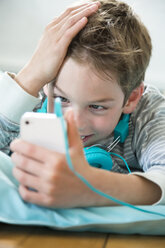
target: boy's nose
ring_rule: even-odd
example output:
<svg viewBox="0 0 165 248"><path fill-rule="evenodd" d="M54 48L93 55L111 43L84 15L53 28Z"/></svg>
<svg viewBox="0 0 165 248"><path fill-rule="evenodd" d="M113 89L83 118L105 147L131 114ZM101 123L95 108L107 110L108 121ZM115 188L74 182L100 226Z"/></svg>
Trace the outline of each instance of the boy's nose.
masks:
<svg viewBox="0 0 165 248"><path fill-rule="evenodd" d="M85 111L77 109L73 109L74 115L75 120L77 128L78 128L79 132L85 131L87 124L87 117Z"/></svg>

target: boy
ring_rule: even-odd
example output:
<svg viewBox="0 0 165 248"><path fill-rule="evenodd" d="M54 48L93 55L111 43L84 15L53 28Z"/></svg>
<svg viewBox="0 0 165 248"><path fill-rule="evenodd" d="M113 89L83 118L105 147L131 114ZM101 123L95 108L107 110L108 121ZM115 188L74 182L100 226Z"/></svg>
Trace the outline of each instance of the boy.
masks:
<svg viewBox="0 0 165 248"><path fill-rule="evenodd" d="M46 28L43 36L30 62L15 76L4 74L1 80L1 121L2 131L1 151L10 152L8 146L14 137L18 136L19 128L19 120L22 114L26 111L32 110L39 101L38 96L40 89L44 86L45 93L48 94L46 84L55 79L55 85L53 94L54 98L60 97L68 126L69 150L72 162L76 171L84 177L96 188L120 200L137 205L165 204L164 192L165 188L165 98L154 88L143 84L146 69L150 60L151 50L151 41L146 28L126 4L113 0L101 0L97 2L90 2L70 8L59 17L54 19ZM24 200L40 205L50 207L74 207L114 205L115 203L100 196L92 191L70 171L64 155L24 142L20 138L11 143L10 147L13 152L12 159L15 166L13 171L15 178L20 182L19 191ZM123 114L130 114L129 134L124 143L117 144L112 151L124 157L133 173L128 175L123 160L112 156L113 166L111 171L90 167L84 156L83 147L99 144L106 148L113 142L114 136L113 131ZM3 104L3 95L7 94L8 87L12 87L11 96L11 104ZM28 190L33 187L36 191Z"/></svg>

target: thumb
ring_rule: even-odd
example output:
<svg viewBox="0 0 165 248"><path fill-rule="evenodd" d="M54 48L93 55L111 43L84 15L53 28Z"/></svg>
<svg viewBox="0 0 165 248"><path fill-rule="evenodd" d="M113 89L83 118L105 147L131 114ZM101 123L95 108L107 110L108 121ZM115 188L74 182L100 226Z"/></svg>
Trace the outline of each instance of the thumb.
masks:
<svg viewBox="0 0 165 248"><path fill-rule="evenodd" d="M74 115L73 110L68 110L65 115L65 119L67 122L67 130L68 136L69 148L83 149L83 144L82 142L79 134L78 131L74 117Z"/></svg>

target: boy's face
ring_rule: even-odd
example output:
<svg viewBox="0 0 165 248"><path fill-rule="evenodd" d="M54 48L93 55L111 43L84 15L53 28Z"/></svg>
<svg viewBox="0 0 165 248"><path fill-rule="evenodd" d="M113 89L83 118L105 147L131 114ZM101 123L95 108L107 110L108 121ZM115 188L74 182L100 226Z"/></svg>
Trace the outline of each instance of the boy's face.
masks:
<svg viewBox="0 0 165 248"><path fill-rule="evenodd" d="M79 133L85 146L87 146L98 143L102 140L109 137L109 136L113 131L118 122L121 115L123 111L123 107L124 95L121 89L117 83L113 75L111 80L106 81L97 76L97 73L92 70L88 64L79 64L74 59L68 58L64 63L59 73L54 90L54 97L61 97L62 105L64 113L69 109L72 108L74 113L75 119Z"/></svg>

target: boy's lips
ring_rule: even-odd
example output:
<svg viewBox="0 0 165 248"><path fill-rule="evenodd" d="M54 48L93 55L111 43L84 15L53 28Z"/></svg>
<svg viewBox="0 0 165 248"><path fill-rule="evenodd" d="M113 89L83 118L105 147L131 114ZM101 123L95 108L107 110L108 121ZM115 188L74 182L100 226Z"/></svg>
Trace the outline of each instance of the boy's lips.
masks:
<svg viewBox="0 0 165 248"><path fill-rule="evenodd" d="M83 142L89 141L88 140L89 138L93 136L93 134L89 135L81 135L81 138Z"/></svg>

